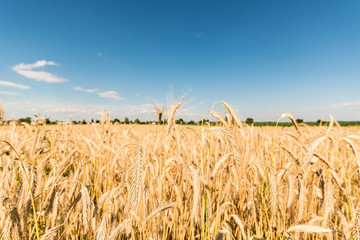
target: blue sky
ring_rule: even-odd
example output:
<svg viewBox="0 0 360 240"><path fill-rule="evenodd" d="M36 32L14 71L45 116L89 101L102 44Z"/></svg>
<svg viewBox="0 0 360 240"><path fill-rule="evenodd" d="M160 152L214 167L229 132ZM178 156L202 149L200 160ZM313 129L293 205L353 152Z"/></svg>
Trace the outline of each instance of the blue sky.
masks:
<svg viewBox="0 0 360 240"><path fill-rule="evenodd" d="M27 1L9 0L0 2L0 98L4 107L7 119L31 116L39 112L54 119L66 120L70 118L77 120L99 118L102 110L107 108L112 118L151 120L156 120L152 103L156 102L160 106L164 105L171 90L175 99L181 96L188 88L192 90L177 117L187 120L199 120L203 116L208 117L208 112L216 102L214 109L220 113L226 112L217 101L226 101L232 105L243 120L250 116L257 121L275 121L284 113L290 112L297 118L302 118L306 121L327 120L330 113L338 120L360 120L360 1L313 0L309 1L235 1L193 0L141 1L137 0L119 1L63 1L47 0Z"/></svg>

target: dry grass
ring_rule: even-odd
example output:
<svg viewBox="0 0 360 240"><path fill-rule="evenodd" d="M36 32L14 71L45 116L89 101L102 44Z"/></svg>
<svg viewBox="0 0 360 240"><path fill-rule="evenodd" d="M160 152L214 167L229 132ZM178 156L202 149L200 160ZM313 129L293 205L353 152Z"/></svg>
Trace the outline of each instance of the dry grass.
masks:
<svg viewBox="0 0 360 240"><path fill-rule="evenodd" d="M296 127L248 127L238 118L228 104L224 103L234 121L226 123L220 115L216 115L220 122L218 126L185 127L175 126L171 120L171 126L141 126L111 125L105 112L103 124L90 126L21 126L9 125L0 127L0 140L7 140L17 152L4 143L0 143L0 239L36 239L36 222L39 227L39 238L44 239L251 239L347 239L351 236L359 237L359 215L360 191L358 187L360 178L359 165L360 127L340 127L333 123L330 127L310 127L302 125ZM30 199L33 194L36 216ZM170 112L176 113L176 105Z"/></svg>

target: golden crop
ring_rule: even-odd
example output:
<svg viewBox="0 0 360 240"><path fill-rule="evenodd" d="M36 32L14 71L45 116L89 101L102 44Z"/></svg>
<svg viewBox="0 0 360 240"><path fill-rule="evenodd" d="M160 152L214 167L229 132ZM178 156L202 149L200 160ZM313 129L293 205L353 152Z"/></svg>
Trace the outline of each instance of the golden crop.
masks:
<svg viewBox="0 0 360 240"><path fill-rule="evenodd" d="M169 126L129 125L113 125L108 122L100 125L17 126L12 124L0 128L0 140L5 140L0 145L0 239L216 239L349 239L358 237L360 224L358 218L360 166L360 127L323 126L313 127L302 125L296 127L249 127L235 117L233 122L220 119L218 127L204 125L191 127L175 125L171 122Z"/></svg>

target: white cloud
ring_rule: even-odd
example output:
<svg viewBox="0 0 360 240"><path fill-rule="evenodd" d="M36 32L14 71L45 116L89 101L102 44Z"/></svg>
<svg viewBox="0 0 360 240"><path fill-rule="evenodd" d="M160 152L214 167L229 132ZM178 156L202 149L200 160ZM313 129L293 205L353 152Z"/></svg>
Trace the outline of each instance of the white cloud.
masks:
<svg viewBox="0 0 360 240"><path fill-rule="evenodd" d="M4 81L0 81L0 85L3 86L12 87L22 89L29 89L31 88L25 85L17 84L12 82Z"/></svg>
<svg viewBox="0 0 360 240"><path fill-rule="evenodd" d="M83 91L91 93L95 93L99 95L100 97L104 98L108 98L114 100L112 101L116 101L125 100L125 98L120 97L118 93L115 91L110 91L100 92L99 93L100 89L85 89L81 87L77 86L76 86L72 89L79 91Z"/></svg>
<svg viewBox="0 0 360 240"><path fill-rule="evenodd" d="M330 105L330 107L336 108L339 107L343 107L356 106L360 106L360 101L356 101L354 102L347 102L335 104Z"/></svg>
<svg viewBox="0 0 360 240"><path fill-rule="evenodd" d="M50 83L64 82L68 80L67 79L59 77L47 72L43 71L33 71L34 67L35 68L43 67L48 65L53 66L57 66L59 65L52 61L41 60L36 62L32 64L27 64L21 63L12 67L13 70L17 73L30 79L36 80L41 82L42 81Z"/></svg>
<svg viewBox="0 0 360 240"><path fill-rule="evenodd" d="M120 97L116 91L107 91L105 92L101 92L97 93L100 97L107 98L109 98L113 100L114 101L126 100L124 98Z"/></svg>
<svg viewBox="0 0 360 240"><path fill-rule="evenodd" d="M73 88L73 89L79 91L83 91L87 92L92 93L99 91L100 89L95 88L97 89L85 89L81 87L77 86L76 86L74 87Z"/></svg>
<svg viewBox="0 0 360 240"><path fill-rule="evenodd" d="M101 54L103 53L99 52L96 54L100 57L103 55Z"/></svg>
<svg viewBox="0 0 360 240"><path fill-rule="evenodd" d="M0 95L4 95L15 96L19 95L19 93L11 92L0 91Z"/></svg>

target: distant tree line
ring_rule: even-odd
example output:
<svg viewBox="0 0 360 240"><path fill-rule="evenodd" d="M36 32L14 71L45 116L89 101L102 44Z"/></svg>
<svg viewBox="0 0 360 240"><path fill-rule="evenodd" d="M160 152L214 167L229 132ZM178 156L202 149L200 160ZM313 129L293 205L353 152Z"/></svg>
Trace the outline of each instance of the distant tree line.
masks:
<svg viewBox="0 0 360 240"><path fill-rule="evenodd" d="M191 121L186 121L181 118L178 119L174 122L179 125L203 125L208 124L213 126L220 123L216 121L210 121L207 119L203 119L199 121L189 120ZM158 121L142 121L138 118L131 120L126 116L123 121L117 118L110 121L114 124L158 124ZM259 122L255 122L253 118L246 118L245 123L249 125L258 126L276 126L276 122L269 121ZM304 122L304 120L299 118L300 119L296 119L297 123L299 124L303 123L309 126L318 126L320 125L325 126L330 125L328 121L317 120L316 122ZM80 121L72 120L72 124L81 124L100 123L100 120L96 119L91 119L91 121L84 120L78 120ZM356 126L360 125L360 121L339 121L338 123L342 126ZM29 124L33 121L30 116L25 118L21 118L15 121L19 123L24 122ZM292 122L279 122L277 126L292 126ZM45 118L46 124L57 124L59 121L51 121L50 118ZM161 120L161 124L167 124L167 119Z"/></svg>

